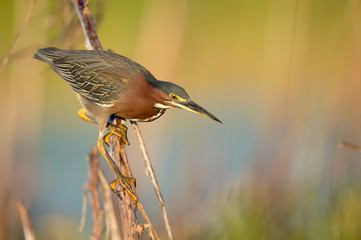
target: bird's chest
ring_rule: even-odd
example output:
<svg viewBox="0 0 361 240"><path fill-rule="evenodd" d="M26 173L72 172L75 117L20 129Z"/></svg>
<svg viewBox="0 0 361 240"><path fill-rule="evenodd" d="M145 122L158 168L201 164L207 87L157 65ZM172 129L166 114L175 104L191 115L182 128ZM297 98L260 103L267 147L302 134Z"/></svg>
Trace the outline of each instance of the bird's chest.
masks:
<svg viewBox="0 0 361 240"><path fill-rule="evenodd" d="M134 121L140 121L147 122L152 121L158 118L164 114L165 110L166 109L161 109L145 114L140 114L140 115L127 118L128 119Z"/></svg>
<svg viewBox="0 0 361 240"><path fill-rule="evenodd" d="M158 109L154 108L154 105L150 104L148 103L150 102L142 101L133 101L133 102L125 104L124 105L115 115L122 118L131 120L136 121L146 121L144 122L152 121L156 119L162 115L165 111L165 109Z"/></svg>

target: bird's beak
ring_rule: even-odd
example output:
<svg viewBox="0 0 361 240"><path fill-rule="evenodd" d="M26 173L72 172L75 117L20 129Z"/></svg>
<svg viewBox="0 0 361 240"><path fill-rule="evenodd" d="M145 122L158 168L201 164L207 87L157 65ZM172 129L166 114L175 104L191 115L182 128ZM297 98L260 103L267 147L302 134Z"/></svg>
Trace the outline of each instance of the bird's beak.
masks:
<svg viewBox="0 0 361 240"><path fill-rule="evenodd" d="M190 100L188 101L180 102L176 105L188 111L194 112L208 118L217 122L222 123L219 119L202 107L194 102Z"/></svg>

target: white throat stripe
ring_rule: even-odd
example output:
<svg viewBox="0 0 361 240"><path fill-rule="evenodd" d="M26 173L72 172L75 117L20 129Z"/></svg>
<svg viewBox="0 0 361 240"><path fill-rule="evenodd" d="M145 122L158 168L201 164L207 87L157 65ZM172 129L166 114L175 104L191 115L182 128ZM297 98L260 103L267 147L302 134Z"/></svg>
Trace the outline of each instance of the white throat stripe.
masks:
<svg viewBox="0 0 361 240"><path fill-rule="evenodd" d="M158 103L154 104L155 109L156 108L165 109L171 108L171 106L167 106L160 103Z"/></svg>

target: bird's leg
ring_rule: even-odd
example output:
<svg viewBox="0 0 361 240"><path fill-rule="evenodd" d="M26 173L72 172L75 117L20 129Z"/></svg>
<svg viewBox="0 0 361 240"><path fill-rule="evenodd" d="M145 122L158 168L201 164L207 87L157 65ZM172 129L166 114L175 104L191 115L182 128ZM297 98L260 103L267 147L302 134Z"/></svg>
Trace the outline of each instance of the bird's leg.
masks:
<svg viewBox="0 0 361 240"><path fill-rule="evenodd" d="M108 144L111 136L114 134L123 139L125 144L129 145L127 138L127 127L123 125L116 126L110 123L105 124L107 125L99 124L100 128L99 138L97 144L99 151L103 156L117 177L117 179L109 184L113 192L116 192L116 184L120 183L119 184L126 189L129 194L135 203L135 206L138 200L137 196L133 191L129 183L131 182L135 184L135 179L123 176L109 155L105 147L105 143ZM85 121L97 123L91 119L86 113L86 108L82 108L78 111L78 115ZM103 134L105 126L111 131L103 137Z"/></svg>
<svg viewBox="0 0 361 240"><path fill-rule="evenodd" d="M109 128L109 133L106 134L104 138L104 142L108 145L109 145L109 142L110 138L113 134L121 138L122 138L123 142L127 145L129 145L129 142L127 138L127 127L123 125L115 125L108 123L107 126L108 130Z"/></svg>
<svg viewBox="0 0 361 240"><path fill-rule="evenodd" d="M91 122L94 123L96 123L90 118L89 117L86 113L86 109L85 108L81 108L78 112L79 117L85 121Z"/></svg>
<svg viewBox="0 0 361 240"><path fill-rule="evenodd" d="M99 151L103 156L115 174L117 178L118 179L110 183L110 186L114 193L115 191L116 193L116 186L114 186L118 183L124 188L125 188L128 193L133 200L135 204L136 205L138 201L138 197L136 195L133 191L128 181L132 182L136 180L130 178L126 178L119 170L109 155L105 147L105 144L103 140L103 131L101 131L99 137L97 144Z"/></svg>

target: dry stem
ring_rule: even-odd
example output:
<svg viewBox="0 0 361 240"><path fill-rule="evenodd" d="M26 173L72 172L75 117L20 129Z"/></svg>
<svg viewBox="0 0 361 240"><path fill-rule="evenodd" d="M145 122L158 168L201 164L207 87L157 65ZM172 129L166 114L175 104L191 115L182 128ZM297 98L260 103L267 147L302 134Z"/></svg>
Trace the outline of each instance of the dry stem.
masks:
<svg viewBox="0 0 361 240"><path fill-rule="evenodd" d="M98 175L98 171L100 163L99 160L99 156L98 151L96 147L94 147L90 155L88 155L87 159L89 163L89 176L88 189L90 197L90 202L92 210L93 216L93 235L94 239L101 239L102 231L102 225L104 212L101 206L100 196L98 188L98 181L99 183Z"/></svg>
<svg viewBox="0 0 361 240"><path fill-rule="evenodd" d="M112 192L109 187L109 185L107 181L101 168L99 168L98 171L98 176L100 181L100 185L103 193L104 201L104 205L106 225L106 233L110 233L112 240L121 240L119 227L118 226L117 222L114 208L112 200ZM106 239L108 239L108 236L106 236Z"/></svg>
<svg viewBox="0 0 361 240"><path fill-rule="evenodd" d="M121 215L123 230L123 236L127 239L140 239L141 234L143 229L142 225L138 224L136 216L134 204L132 204L133 201L128 194L125 193L125 191L121 191L118 196L118 202L120 206L121 211ZM89 8L88 7L88 2L84 3L84 0L71 0L76 10L83 29L84 34L86 38L86 46L88 49L99 50L103 50L97 34L94 22ZM124 164L121 164L119 152L120 147L120 143L119 139L113 137L110 142L111 148L110 154L113 161L120 164L120 170L124 176L127 170L124 166Z"/></svg>
<svg viewBox="0 0 361 240"><path fill-rule="evenodd" d="M147 151L138 125L137 122L131 121L131 122L139 143L140 149L142 153L144 161L146 173L150 178L157 196L158 200L160 204L166 229L169 239L173 239L173 237L166 209L164 200L159 187L153 168Z"/></svg>
<svg viewBox="0 0 361 240"><path fill-rule="evenodd" d="M17 202L16 205L20 214L23 226L25 240L36 240L33 227L31 219L29 213L28 209L25 207L23 203L19 202Z"/></svg>
<svg viewBox="0 0 361 240"><path fill-rule="evenodd" d="M36 3L36 0L32 0L30 4L30 7L26 18L24 22L16 36L14 43L12 47L6 56L4 57L0 66L0 72L2 72L11 57L14 53L21 37L26 27L30 21L33 11L34 7Z"/></svg>
<svg viewBox="0 0 361 240"><path fill-rule="evenodd" d="M134 205L132 200L128 194L124 191L121 191L118 196L118 200L121 210L121 214L123 230L123 236L130 239L140 239L141 233L144 229L143 225L137 223ZM88 1L84 4L83 0L71 0L76 10L86 38L86 45L88 49L101 50L103 49L97 35L95 25L88 6ZM146 172L150 177L159 200L161 207L169 239L173 239L165 207L164 201L159 188L151 163L143 142L138 125L134 122L131 122L136 132L146 165ZM115 162L119 164L120 171L126 176L132 177L132 175L127 159L123 142L117 136L112 136L110 143L111 149L110 155ZM153 227L140 202L138 202L139 208L150 229L149 234L152 239L159 239L159 238ZM136 193L134 184L132 186L135 193Z"/></svg>
<svg viewBox="0 0 361 240"><path fill-rule="evenodd" d="M82 214L79 228L77 229L81 232L83 231L85 224L87 209L87 196L88 184L84 184L83 187L83 199Z"/></svg>
<svg viewBox="0 0 361 240"><path fill-rule="evenodd" d="M118 193L118 197L117 199L121 210L120 213L122 225L124 239L140 239L142 232L144 228L142 224L139 224L136 215L135 209L134 202L128 193L123 189ZM128 169L125 165L123 156L121 156L121 145L124 149L124 144L122 140L117 137L118 136L113 135L110 140L110 155L112 159L117 165L122 175L128 177L132 177L131 173L128 173ZM118 119L115 119L113 124L117 125L119 124ZM133 190L135 190L135 186L131 183Z"/></svg>
<svg viewBox="0 0 361 240"><path fill-rule="evenodd" d="M90 10L88 6L88 1L84 2L83 0L71 0L77 12L78 17L80 21L86 40L85 44L87 49L98 50L103 50L102 46L99 39L97 35L96 29Z"/></svg>

